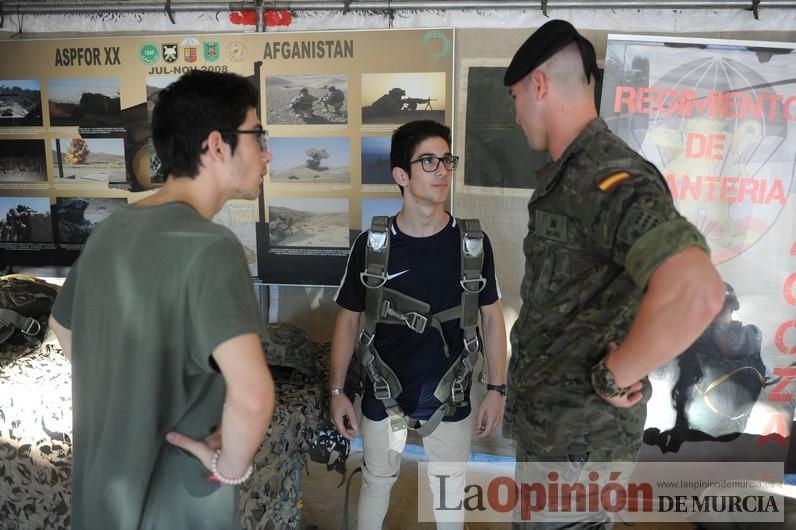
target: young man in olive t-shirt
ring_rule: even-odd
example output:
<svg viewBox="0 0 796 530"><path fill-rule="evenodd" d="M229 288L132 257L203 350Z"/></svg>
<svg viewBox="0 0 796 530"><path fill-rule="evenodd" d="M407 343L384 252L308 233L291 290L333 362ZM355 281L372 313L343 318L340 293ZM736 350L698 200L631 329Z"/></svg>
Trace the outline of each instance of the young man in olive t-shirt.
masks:
<svg viewBox="0 0 796 530"><path fill-rule="evenodd" d="M54 306L50 323L73 366L73 462L72 527L76 530L239 529L238 486L251 474L251 460L265 436L274 407L274 389L260 341L261 319L241 246L231 231L210 221L228 199L256 199L270 155L261 143L264 133L256 114L257 92L248 81L238 75L193 71L160 92L153 116L152 133L154 144L168 177L159 192L118 210L96 228L72 269Z"/></svg>

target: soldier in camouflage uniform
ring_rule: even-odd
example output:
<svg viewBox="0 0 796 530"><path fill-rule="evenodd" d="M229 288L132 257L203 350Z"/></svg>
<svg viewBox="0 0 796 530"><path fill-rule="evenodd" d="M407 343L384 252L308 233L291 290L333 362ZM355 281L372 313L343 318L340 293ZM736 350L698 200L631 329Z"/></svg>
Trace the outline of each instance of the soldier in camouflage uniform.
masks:
<svg viewBox="0 0 796 530"><path fill-rule="evenodd" d="M553 161L538 173L538 185L529 204L529 230L523 245L527 265L521 286L522 308L511 333L512 355L510 359L506 421L511 422L517 446L518 478L524 482L548 482L545 462L560 462L559 483L587 480L584 472L592 462L635 461L639 452L650 388L646 375L679 354L696 339L722 307L724 286L710 259L709 250L700 232L676 212L667 184L656 168L617 138L597 116L594 100L594 81L598 73L594 49L569 23L558 20L546 23L520 47L505 74L504 83L514 98L516 117L532 149L549 152ZM608 514L585 512L565 521L554 516L544 528L610 528ZM517 527L536 527L531 523L516 523Z"/></svg>
<svg viewBox="0 0 796 530"><path fill-rule="evenodd" d="M308 88L302 87L299 92L299 95L295 96L290 102L289 106L298 118L308 118L314 115L313 107L314 103L318 98L310 94Z"/></svg>
<svg viewBox="0 0 796 530"><path fill-rule="evenodd" d="M56 204L56 211L58 222L58 237L60 243L73 244L84 244L93 230L95 225L85 218L85 211L89 205L88 201L82 198L66 198Z"/></svg>

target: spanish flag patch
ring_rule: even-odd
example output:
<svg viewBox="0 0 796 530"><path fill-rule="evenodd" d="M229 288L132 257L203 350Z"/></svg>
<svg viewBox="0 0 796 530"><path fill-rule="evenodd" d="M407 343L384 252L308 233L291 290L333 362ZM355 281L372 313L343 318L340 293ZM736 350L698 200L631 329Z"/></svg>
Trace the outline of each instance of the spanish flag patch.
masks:
<svg viewBox="0 0 796 530"><path fill-rule="evenodd" d="M618 184L630 178L630 174L626 172L622 171L610 175L599 182L598 186L603 192L607 192Z"/></svg>

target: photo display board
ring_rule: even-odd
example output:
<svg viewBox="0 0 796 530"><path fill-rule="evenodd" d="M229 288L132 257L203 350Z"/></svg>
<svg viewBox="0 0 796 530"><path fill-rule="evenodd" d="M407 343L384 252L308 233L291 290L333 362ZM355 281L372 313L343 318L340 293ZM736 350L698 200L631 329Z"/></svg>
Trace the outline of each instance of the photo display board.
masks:
<svg viewBox="0 0 796 530"><path fill-rule="evenodd" d="M416 119L430 119L449 124L452 116L453 30L392 30L274 34L167 35L106 38L2 41L3 56L16 58L0 65L0 247L3 265L66 266L75 260L94 227L120 205L137 200L161 186L164 180L151 144L149 127L158 92L190 69L232 72L245 76L260 90L259 117L269 133L269 150L273 156L259 201L230 201L213 220L231 228L244 246L252 276L269 284L338 285L352 241L360 231L368 228L372 215L393 215L400 206L400 194L390 175L389 138L395 127Z"/></svg>
<svg viewBox="0 0 796 530"><path fill-rule="evenodd" d="M645 434L645 447L673 457L685 454L711 459L725 453L744 455L747 460L782 457L793 422L796 381L796 215L794 204L794 175L796 171L796 49L793 43L758 42L640 36L609 35L600 113L614 132L658 167L667 183L679 212L700 230L710 247L712 258L726 284L725 307L699 339L682 355L650 376L653 388Z"/></svg>

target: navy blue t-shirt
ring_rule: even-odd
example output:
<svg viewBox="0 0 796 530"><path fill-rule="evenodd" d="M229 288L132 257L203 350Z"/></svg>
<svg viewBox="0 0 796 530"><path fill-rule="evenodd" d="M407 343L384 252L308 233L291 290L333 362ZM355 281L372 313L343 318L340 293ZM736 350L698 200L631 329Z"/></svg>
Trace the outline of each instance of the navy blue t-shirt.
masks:
<svg viewBox="0 0 796 530"><path fill-rule="evenodd" d="M433 395L439 381L463 350L463 335L458 318L441 324L451 355L445 358L440 333L429 324L421 335L404 325L392 324L377 324L374 344L382 359L393 369L404 388L397 400L405 413L416 419L427 419L441 404ZM393 219L391 225L391 240L386 287L428 303L432 314L461 304L462 289L460 282L461 276L460 233L455 218L451 217L445 228L432 236L417 238L402 233ZM340 306L354 312L364 312L366 289L360 279L360 272L364 271L367 232L362 232L353 244L344 276L335 298ZM499 291L495 275L493 255L489 240L485 236L482 275L488 282L479 296L479 306L489 305L499 300ZM372 383L368 380L365 386L362 407L364 415L373 422L387 417L383 404L373 396ZM457 421L466 417L470 411L470 407L461 407L446 421Z"/></svg>

